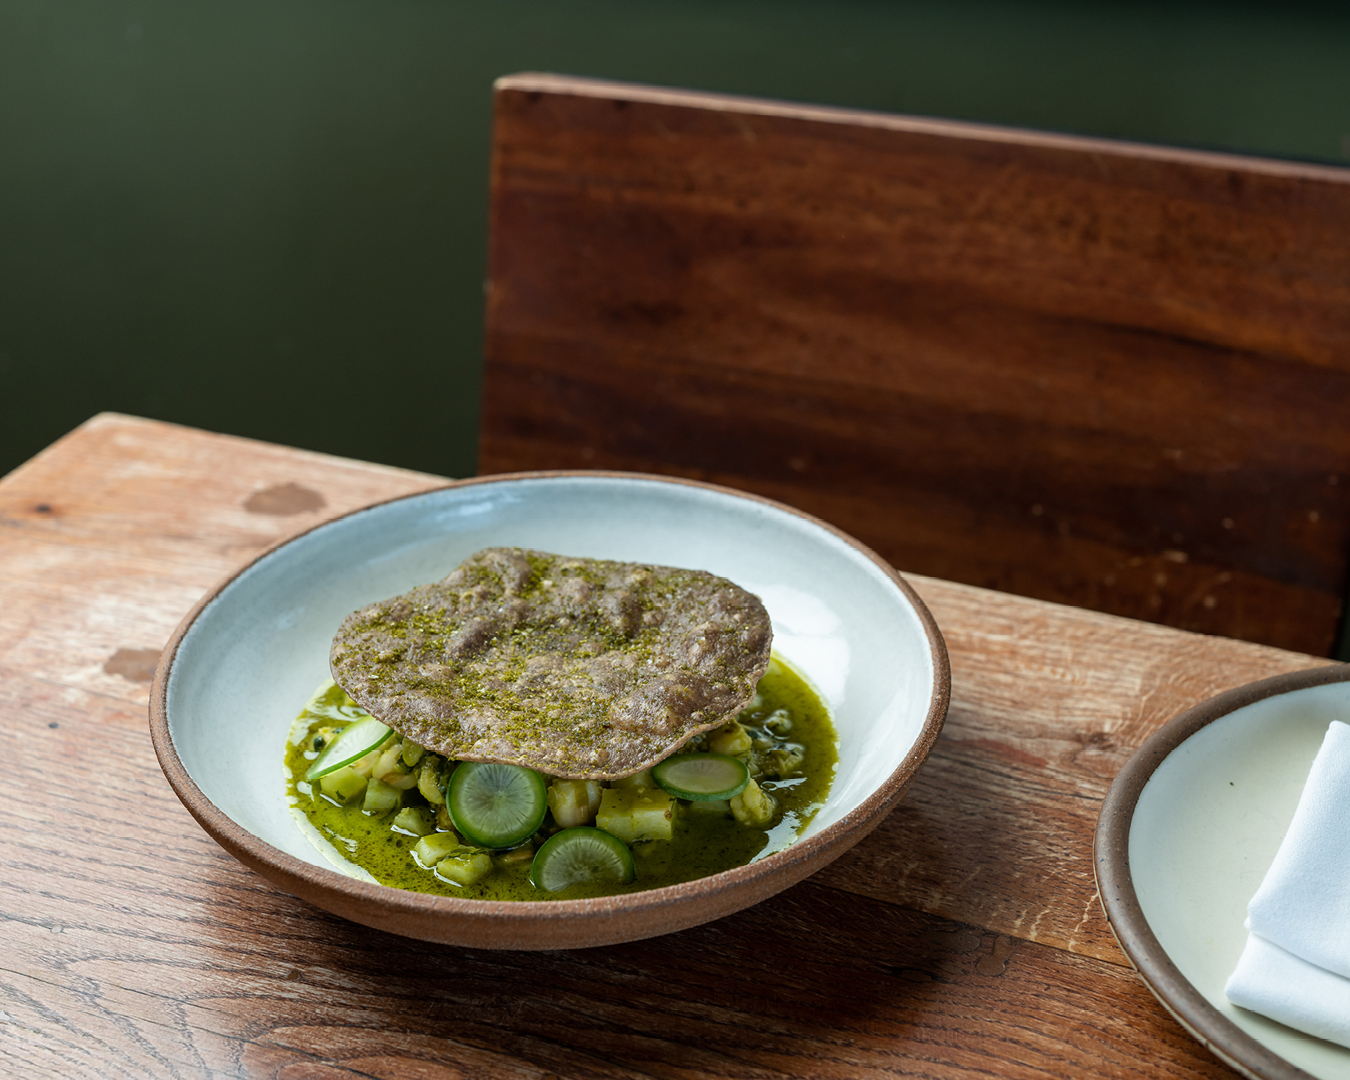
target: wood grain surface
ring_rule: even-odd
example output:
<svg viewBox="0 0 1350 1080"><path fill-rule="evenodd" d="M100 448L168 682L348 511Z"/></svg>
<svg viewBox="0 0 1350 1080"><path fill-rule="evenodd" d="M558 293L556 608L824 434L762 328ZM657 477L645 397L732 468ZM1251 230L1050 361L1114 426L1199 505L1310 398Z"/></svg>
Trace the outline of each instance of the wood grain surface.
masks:
<svg viewBox="0 0 1350 1080"><path fill-rule="evenodd" d="M271 543L342 511L443 480L123 417L99 416L0 483L0 750L12 768L0 791L0 1074L8 1077L531 1078L1059 1077L1218 1077L1232 1075L1168 1018L1114 946L1093 893L1090 844L1098 803L1116 769L1147 734L1179 710L1231 685L1322 662L1308 656L1193 634L925 578L913 579L945 631L953 664L953 704L944 735L901 806L880 829L826 871L762 905L708 926L631 945L573 952L498 954L423 944L349 924L281 893L218 849L178 803L157 768L147 729L147 656L156 653L198 594Z"/></svg>
<svg viewBox="0 0 1350 1080"><path fill-rule="evenodd" d="M1350 560L1350 171L551 76L516 76L500 81L496 94L486 375L480 465L483 472L583 466L677 473L768 494L839 524L907 571L1328 656L1336 639Z"/></svg>

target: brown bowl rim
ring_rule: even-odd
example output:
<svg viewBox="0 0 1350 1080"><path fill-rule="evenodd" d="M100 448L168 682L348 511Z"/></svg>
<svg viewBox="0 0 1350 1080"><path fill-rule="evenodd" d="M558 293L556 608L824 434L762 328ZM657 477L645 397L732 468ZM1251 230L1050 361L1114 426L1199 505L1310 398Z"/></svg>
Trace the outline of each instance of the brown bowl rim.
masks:
<svg viewBox="0 0 1350 1080"><path fill-rule="evenodd" d="M1117 775L1103 803L1094 839L1094 869L1100 902L1116 940L1154 995L1188 1032L1226 1064L1244 1074L1262 1080L1315 1080L1310 1074L1287 1061L1229 1020L1192 985L1174 964L1150 928L1133 886L1129 857L1129 834L1138 800L1150 778L1168 756L1197 732L1240 708L1276 696L1318 686L1350 681L1350 664L1332 664L1273 676L1220 693L1178 714L1144 742Z"/></svg>
<svg viewBox="0 0 1350 1080"><path fill-rule="evenodd" d="M933 616L911 585L870 547L818 517L765 496L688 478L610 470L538 470L476 476L371 503L320 522L273 544L216 584L185 615L164 649L152 683L149 702L149 726L156 755L171 788L202 827L232 855L290 893L351 920L414 937L491 948L558 949L635 940L701 924L748 907L791 886L848 849L873 830L900 799L939 737L951 699L950 663L944 639ZM180 644L207 606L247 570L304 536L361 512L445 490L523 481L573 478L622 479L692 487L762 504L815 525L846 543L876 565L904 594L924 627L933 666L933 684L929 707L917 739L895 770L857 808L824 830L762 860L690 882L616 896L561 901L493 901L437 896L371 883L295 858L246 830L216 806L195 783L180 759L169 731L166 689ZM670 915L676 906L698 898L707 903L689 910L711 910L706 916L674 919L649 931L605 933L607 916ZM524 930L542 918L552 927L562 926L558 943L545 944L522 933L513 943L510 930ZM566 941L568 926L593 931L581 941ZM437 934L434 929L451 929L462 920L470 933ZM493 938L486 947L474 938ZM490 933L473 934L474 926Z"/></svg>

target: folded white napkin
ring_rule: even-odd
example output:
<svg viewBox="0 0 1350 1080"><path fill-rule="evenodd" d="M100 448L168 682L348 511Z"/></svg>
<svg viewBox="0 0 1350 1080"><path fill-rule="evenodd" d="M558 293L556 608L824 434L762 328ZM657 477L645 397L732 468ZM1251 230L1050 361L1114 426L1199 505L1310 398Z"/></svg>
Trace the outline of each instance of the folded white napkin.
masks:
<svg viewBox="0 0 1350 1080"><path fill-rule="evenodd" d="M1248 907L1248 942L1225 991L1229 1001L1303 1031L1350 1047L1350 724L1332 722L1314 762L1290 827L1269 870Z"/></svg>

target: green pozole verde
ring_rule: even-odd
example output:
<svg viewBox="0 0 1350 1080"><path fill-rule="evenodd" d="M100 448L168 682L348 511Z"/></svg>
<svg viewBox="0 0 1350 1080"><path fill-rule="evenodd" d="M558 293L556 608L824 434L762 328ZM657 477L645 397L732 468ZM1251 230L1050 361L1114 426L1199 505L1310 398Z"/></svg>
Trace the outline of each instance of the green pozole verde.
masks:
<svg viewBox="0 0 1350 1080"><path fill-rule="evenodd" d="M494 900L572 899L648 889L695 879L751 862L789 846L824 804L837 764L836 735L826 708L804 680L775 655L750 705L725 726L694 738L677 756L628 778L611 781L566 780L544 776L522 767L451 762L383 728L331 681L319 689L296 720L285 757L292 808L320 847L389 886L441 895ZM379 738L379 744L344 764L336 764Z"/></svg>

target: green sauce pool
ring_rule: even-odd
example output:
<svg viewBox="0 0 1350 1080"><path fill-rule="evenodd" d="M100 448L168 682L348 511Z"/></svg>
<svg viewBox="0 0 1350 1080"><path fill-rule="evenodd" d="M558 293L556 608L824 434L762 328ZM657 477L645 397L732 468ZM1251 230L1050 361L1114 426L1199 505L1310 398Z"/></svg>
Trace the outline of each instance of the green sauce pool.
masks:
<svg viewBox="0 0 1350 1080"><path fill-rule="evenodd" d="M632 892L685 882L749 863L787 847L797 838L826 800L837 765L837 737L827 709L806 681L776 655L758 686L755 700L735 718L744 732L733 737L750 745L741 756L762 789L777 802L773 816L763 826L738 822L726 804L673 800L669 839L637 840L630 844L636 877L630 884L580 884L552 893L536 889L529 878L533 852L547 835L558 830L550 814L533 840L509 852L490 852L491 872L467 885L448 880L413 854L421 837L395 825L399 809L414 808L426 822L439 815L438 831L452 828L443 806L425 797L424 790L439 798L435 787L411 786L400 794L398 808L365 811L359 796L344 805L320 792L320 784L303 780L324 739L366 715L336 684L323 686L296 719L285 755L286 779L293 812L328 856L354 865L375 881L393 887L446 896L492 900L557 900ZM716 732L696 738L688 749L706 749Z"/></svg>

